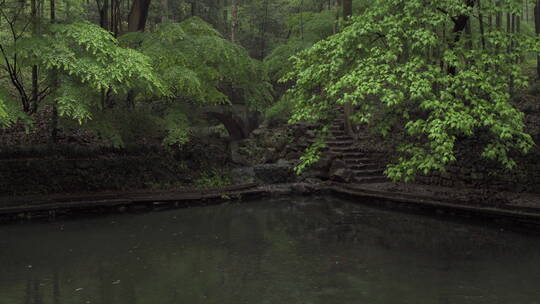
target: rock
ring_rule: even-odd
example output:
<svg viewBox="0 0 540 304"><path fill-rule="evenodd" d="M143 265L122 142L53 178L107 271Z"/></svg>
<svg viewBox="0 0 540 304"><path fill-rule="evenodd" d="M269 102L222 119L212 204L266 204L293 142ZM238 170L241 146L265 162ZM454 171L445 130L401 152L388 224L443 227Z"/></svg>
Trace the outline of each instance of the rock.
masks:
<svg viewBox="0 0 540 304"><path fill-rule="evenodd" d="M271 194L271 196L278 196L289 195L293 194L292 184L279 184L277 185L272 185L267 187L267 189Z"/></svg>
<svg viewBox="0 0 540 304"><path fill-rule="evenodd" d="M266 129L261 127L257 129L253 131L252 131L251 135L252 137L256 137L260 136L266 132Z"/></svg>
<svg viewBox="0 0 540 304"><path fill-rule="evenodd" d="M252 167L243 167L241 168L233 169L231 172L231 178L233 183L238 184L252 183L255 182L255 175L254 168Z"/></svg>
<svg viewBox="0 0 540 304"><path fill-rule="evenodd" d="M85 160L76 162L76 168L79 169L87 169L92 167L92 163L89 161L83 161Z"/></svg>
<svg viewBox="0 0 540 304"><path fill-rule="evenodd" d="M271 164L266 164L258 165L254 167L254 175L256 180L262 183L268 184L289 183L296 181L296 174L294 173L292 164L285 160L281 160L277 163Z"/></svg>
<svg viewBox="0 0 540 304"><path fill-rule="evenodd" d="M295 127L293 130L292 134L294 138L298 138L303 137L306 133L306 129L302 127Z"/></svg>
<svg viewBox="0 0 540 304"><path fill-rule="evenodd" d="M310 178L306 178L304 182L308 184L318 185L323 183L324 182L320 179L313 177L308 177Z"/></svg>
<svg viewBox="0 0 540 304"><path fill-rule="evenodd" d="M313 165L312 168L316 170L329 171L332 165L334 158L328 157L329 156L324 156L320 158L318 162Z"/></svg>
<svg viewBox="0 0 540 304"><path fill-rule="evenodd" d="M340 169L347 169L348 167L346 163L346 162L341 159L334 159L331 164L330 171L331 175L332 173L332 172L337 170Z"/></svg>
<svg viewBox="0 0 540 304"><path fill-rule="evenodd" d="M334 160L330 160L330 167L327 171L327 176L326 178L334 181L347 183L351 182L354 174L353 173L348 167L346 163L343 160L339 159L332 159Z"/></svg>
<svg viewBox="0 0 540 304"><path fill-rule="evenodd" d="M301 183L296 183L291 186L293 192L296 194L306 195L314 193L317 189L315 188L313 184Z"/></svg>
<svg viewBox="0 0 540 304"><path fill-rule="evenodd" d="M330 173L330 179L337 182L347 183L351 183L353 176L353 172L352 171L348 169L340 168Z"/></svg>
<svg viewBox="0 0 540 304"><path fill-rule="evenodd" d="M277 162L278 165L289 166L291 166L291 163L288 161L284 159L279 159Z"/></svg>
<svg viewBox="0 0 540 304"><path fill-rule="evenodd" d="M268 148L270 149L267 149L265 154L264 157L264 161L267 163L274 163L278 160L280 156L278 151L275 150L277 149L272 148Z"/></svg>
<svg viewBox="0 0 540 304"><path fill-rule="evenodd" d="M292 161L299 160L303 154L304 153L298 152L290 152L285 155L285 159L290 160L288 161Z"/></svg>

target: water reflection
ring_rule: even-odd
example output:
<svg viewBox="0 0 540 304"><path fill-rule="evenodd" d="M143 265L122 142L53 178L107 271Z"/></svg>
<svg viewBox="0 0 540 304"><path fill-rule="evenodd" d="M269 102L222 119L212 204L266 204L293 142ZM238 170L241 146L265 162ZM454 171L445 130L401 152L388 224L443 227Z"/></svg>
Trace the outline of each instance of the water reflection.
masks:
<svg viewBox="0 0 540 304"><path fill-rule="evenodd" d="M416 303L540 303L540 238L514 234L494 229L371 209L332 199L295 199L291 201L286 199L154 213L52 223L4 226L0 228L0 260L2 264L0 275L0 303L56 304L89 303L109 304L162 303L326 303Z"/></svg>

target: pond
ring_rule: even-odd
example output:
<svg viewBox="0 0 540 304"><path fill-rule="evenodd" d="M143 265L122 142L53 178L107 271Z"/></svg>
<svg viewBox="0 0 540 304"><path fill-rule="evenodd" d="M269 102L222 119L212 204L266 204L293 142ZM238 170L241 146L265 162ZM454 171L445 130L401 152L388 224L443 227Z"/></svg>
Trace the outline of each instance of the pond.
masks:
<svg viewBox="0 0 540 304"><path fill-rule="evenodd" d="M140 214L131 214L53 222L0 226L0 303L64 304L93 303L105 304L248 303L290 304L301 303L341 304L354 303L376 304L405 303L486 303L531 304L540 302L540 237L512 233L493 227L374 209L329 197L325 198L286 198Z"/></svg>

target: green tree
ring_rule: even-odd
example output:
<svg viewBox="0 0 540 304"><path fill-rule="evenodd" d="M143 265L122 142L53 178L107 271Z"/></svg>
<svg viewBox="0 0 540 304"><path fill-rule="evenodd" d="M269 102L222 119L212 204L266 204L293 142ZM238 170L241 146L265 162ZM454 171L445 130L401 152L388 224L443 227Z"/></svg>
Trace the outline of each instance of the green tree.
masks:
<svg viewBox="0 0 540 304"><path fill-rule="evenodd" d="M154 31L132 33L124 35L121 39L125 45L137 45L137 50L152 59L152 66L169 94L167 100L160 102L160 107L164 112L158 115L165 119L164 124L168 126L168 135L165 140L168 144L181 143L187 141L188 125L188 120L184 111L187 105L215 105L244 104L254 110L260 109L272 102L272 87L267 81L264 66L259 62L251 58L244 49L224 38L218 31L198 17L192 17L180 23L167 22L159 25ZM134 91L141 101L151 99L155 96L144 90L139 89Z"/></svg>
<svg viewBox="0 0 540 304"><path fill-rule="evenodd" d="M165 92L158 77L154 73L149 58L135 50L121 47L118 42L109 32L91 23L83 22L70 24L52 24L48 33L38 37L33 37L23 40L19 44L18 54L30 62L37 64L46 70L54 71L60 80L61 86L53 94L58 106L60 114L69 116L82 122L92 117L92 111L105 108L107 105L95 103L97 99L88 98L89 94L98 94L103 90L110 90L115 93L124 92L133 87L139 87L154 92Z"/></svg>
<svg viewBox="0 0 540 304"><path fill-rule="evenodd" d="M334 107L351 102L356 107L352 119L359 123L364 123L384 135L394 132L401 133L403 141L399 148L401 155L398 162L389 165L386 174L394 180L412 180L417 173L427 174L433 171L443 171L449 163L456 161L456 142L462 138L484 133L489 139L480 153L486 158L496 160L507 168L514 168L515 162L510 155L514 151L528 152L535 143L524 130L523 114L510 103L511 89L525 86L527 82L517 59L527 52L538 52L538 44L534 37L490 28L484 34L489 48L468 48L468 43L478 46L479 35L464 35L465 26L478 11L486 15L496 15L502 13L521 14L521 1L505 0L499 6L487 1L480 8L475 0L377 0L362 15L352 18L353 22L339 33L303 52L294 58L294 70L283 81L294 81L295 85L289 93L295 107L292 121L310 120L320 121L331 117ZM317 159L307 157L301 167L313 162ZM440 56L428 56L434 51Z"/></svg>

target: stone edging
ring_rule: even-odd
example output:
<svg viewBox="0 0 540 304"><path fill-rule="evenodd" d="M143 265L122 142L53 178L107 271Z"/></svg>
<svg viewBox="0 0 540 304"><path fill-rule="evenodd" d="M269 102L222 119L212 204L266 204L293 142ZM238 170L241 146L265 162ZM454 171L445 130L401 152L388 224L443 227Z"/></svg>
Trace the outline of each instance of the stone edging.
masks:
<svg viewBox="0 0 540 304"><path fill-rule="evenodd" d="M296 184L270 185L245 184L219 188L197 189L189 189L180 191L125 193L127 194L105 197L78 197L71 200L65 197L57 200L52 199L28 202L22 205L23 199L19 199L20 205L0 208L0 221L7 222L24 219L47 218L54 218L59 215L67 215L77 213L102 212L122 212L130 210L149 210L212 205L235 199L249 199L266 196L299 195L308 195L326 193L342 196L354 202L366 205L418 210L424 211L432 214L448 214L452 216L463 216L481 219L500 220L540 230L540 209L528 208L524 210L513 210L489 207L483 207L445 202L437 198L407 193L388 192L349 186L345 184L331 183L318 185Z"/></svg>
<svg viewBox="0 0 540 304"><path fill-rule="evenodd" d="M346 185L334 183L328 186L326 190L333 194L347 197L349 199L362 199L361 204L389 207L390 205L409 209L421 210L437 214L448 214L452 216L462 216L496 220L501 220L531 227L536 229L540 229L540 208L527 208L523 210L513 209L506 209L490 207L482 207L470 205L448 203L432 197L407 193L393 193L369 189L353 188Z"/></svg>
<svg viewBox="0 0 540 304"><path fill-rule="evenodd" d="M85 197L81 196L77 197L61 196L53 198L34 200L27 200L20 198L10 202L10 207L0 207L0 222L10 222L19 219L52 218L62 215L77 213L86 213L94 211L102 212L109 211L123 212L129 210L147 210L199 206L209 205L233 199L246 198L252 198L265 195L268 191L255 184L243 184L217 188L197 189L190 189L178 191L144 192Z"/></svg>

